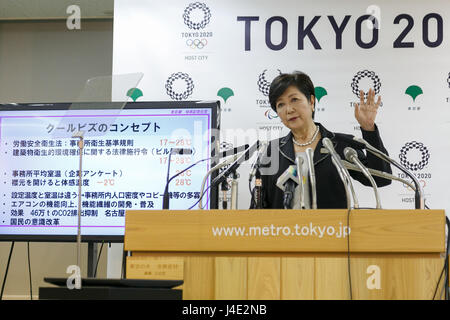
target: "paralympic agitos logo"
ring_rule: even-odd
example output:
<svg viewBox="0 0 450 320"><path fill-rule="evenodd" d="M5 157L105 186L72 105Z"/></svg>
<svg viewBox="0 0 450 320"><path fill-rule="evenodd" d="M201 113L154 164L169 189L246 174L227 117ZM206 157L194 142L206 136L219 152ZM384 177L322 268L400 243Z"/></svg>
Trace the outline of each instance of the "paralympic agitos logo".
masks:
<svg viewBox="0 0 450 320"><path fill-rule="evenodd" d="M268 118L270 120L278 118L277 112L276 114L272 109L267 109L269 110L266 110L264 114L266 118Z"/></svg>

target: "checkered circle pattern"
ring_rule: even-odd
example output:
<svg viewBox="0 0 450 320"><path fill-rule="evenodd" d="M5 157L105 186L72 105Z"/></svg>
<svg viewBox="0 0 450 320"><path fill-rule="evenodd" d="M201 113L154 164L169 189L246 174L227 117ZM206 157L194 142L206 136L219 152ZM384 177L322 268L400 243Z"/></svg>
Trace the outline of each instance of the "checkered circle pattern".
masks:
<svg viewBox="0 0 450 320"><path fill-rule="evenodd" d="M428 150L422 143L414 141L405 144L402 148L399 156L401 164L407 168L407 169L415 171L423 169L428 163L429 162L430 154ZM421 153L422 157L420 161L417 163L412 163L407 160L407 152L413 149L418 149Z"/></svg>
<svg viewBox="0 0 450 320"><path fill-rule="evenodd" d="M381 82L379 78L375 73L375 72L367 70L362 70L364 71L359 71L353 78L351 86L352 87L352 91L358 98L360 97L359 88L359 84L360 80L367 77L371 79L372 80L374 85L373 88L375 92L377 95L380 91L381 86ZM364 98L367 99L368 94L364 92Z"/></svg>
<svg viewBox="0 0 450 320"><path fill-rule="evenodd" d="M182 72L179 72L172 74L168 79L165 86L167 94L174 100L180 101L181 100L185 100L193 93L194 85L192 78L187 74ZM173 83L177 80L181 80L185 81L186 85L186 89L183 93L178 93L173 90Z"/></svg>
<svg viewBox="0 0 450 320"><path fill-rule="evenodd" d="M197 30L205 28L209 23L210 22L211 14L209 7L206 6L206 4L198 2L197 2L189 4L185 9L183 15L184 23L191 29ZM203 20L197 23L191 21L190 17L191 11L198 9L199 9L203 11L204 15Z"/></svg>
<svg viewBox="0 0 450 320"><path fill-rule="evenodd" d="M269 93L271 82L267 81L265 77L266 75L267 69L266 69L259 75L258 79L257 84L260 92L264 94L262 95L268 96L269 94ZM281 73L282 72L278 69L277 69L280 75Z"/></svg>

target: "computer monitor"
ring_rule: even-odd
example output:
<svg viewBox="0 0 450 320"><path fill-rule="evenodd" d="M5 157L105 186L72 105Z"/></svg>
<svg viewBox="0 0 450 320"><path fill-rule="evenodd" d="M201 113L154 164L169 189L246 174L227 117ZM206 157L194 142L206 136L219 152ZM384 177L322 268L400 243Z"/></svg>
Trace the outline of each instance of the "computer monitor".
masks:
<svg viewBox="0 0 450 320"><path fill-rule="evenodd" d="M71 137L75 132L84 131L84 145L82 159L81 233L83 241L100 241L123 242L126 210L162 210L164 188L166 183L169 153L172 148L186 148L194 150L192 155L173 154L171 158L170 177L201 159L211 158L199 163L175 179L170 184L170 209L190 209L199 200L202 181L209 169L217 163L218 152L215 148L219 126L219 102L130 102L122 109L116 109L107 103L85 103L82 108L74 108L68 103L44 104L0 104L0 204L0 241L75 241L77 232L79 161L78 139ZM217 207L217 188L207 189L204 198L205 209Z"/></svg>

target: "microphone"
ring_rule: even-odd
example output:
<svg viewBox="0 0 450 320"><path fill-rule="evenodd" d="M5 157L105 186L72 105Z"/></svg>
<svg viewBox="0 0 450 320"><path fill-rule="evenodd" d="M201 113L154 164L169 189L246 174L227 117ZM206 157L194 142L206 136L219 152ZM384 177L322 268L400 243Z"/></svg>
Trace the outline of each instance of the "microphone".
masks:
<svg viewBox="0 0 450 320"><path fill-rule="evenodd" d="M409 187L414 191L416 191L416 187L411 183L408 181L395 176L391 174L374 169L370 168L367 168L369 172L370 172L372 176L375 176L390 180L397 181L401 182ZM343 165L349 170L351 170L361 172L361 169L357 166L352 163L349 162L344 160L345 161L342 161Z"/></svg>
<svg viewBox="0 0 450 320"><path fill-rule="evenodd" d="M333 164L335 165L346 190L347 200L347 207L350 208L350 198L349 196L351 192L354 203L354 208L359 208L358 200L357 199L350 176L347 170L343 165L340 157L335 150L331 141L329 138L323 138L322 141L326 149L330 152L332 159Z"/></svg>
<svg viewBox="0 0 450 320"><path fill-rule="evenodd" d="M260 162L260 158L263 156L267 149L269 143L266 141L264 141L259 149L256 160L255 161L252 165L249 176L249 181L251 181L256 174L256 171L259 170Z"/></svg>
<svg viewBox="0 0 450 320"><path fill-rule="evenodd" d="M238 176L236 172L241 163L249 159L257 149L259 145L259 140L257 140L251 147L247 148L245 152L244 152L226 169L212 180L210 188L213 188L221 183L227 178L230 173L234 173L233 174L234 179L232 185L232 196L231 203L232 209L237 207L237 182L236 180Z"/></svg>
<svg viewBox="0 0 450 320"><path fill-rule="evenodd" d="M238 154L234 155L229 159L228 159L223 162L218 164L209 170L203 179L200 192L201 195L199 200L199 204L198 206L201 211L203 208L203 206L202 201L204 192L203 191L206 184L207 178L211 173L223 167L228 165L233 162L238 158Z"/></svg>
<svg viewBox="0 0 450 320"><path fill-rule="evenodd" d="M254 199L255 207L255 209L262 209L263 207L263 197L262 180L260 170L256 170L255 181L255 185L253 193L251 190L251 186L250 189L251 193Z"/></svg>
<svg viewBox="0 0 450 320"><path fill-rule="evenodd" d="M223 209L227 209L228 205L227 198L227 192L229 189L227 181L223 180L221 184L221 190L223 193L222 207ZM201 204L199 209L202 210ZM202 192L203 194L203 189Z"/></svg>
<svg viewBox="0 0 450 320"><path fill-rule="evenodd" d="M238 154L248 149L250 145L246 144L241 146L219 153L219 158L223 158L234 155Z"/></svg>
<svg viewBox="0 0 450 320"><path fill-rule="evenodd" d="M415 209L424 209L425 205L424 204L423 189L415 175L410 172L403 166L379 150L369 144L368 142L361 138L354 137L353 140L354 140L365 145L366 150L379 158L393 165L410 177L413 181L415 185Z"/></svg>
<svg viewBox="0 0 450 320"><path fill-rule="evenodd" d="M269 143L266 141L264 141L259 151L256 159L251 168L249 176L249 186L251 185L251 181L255 176L255 185L253 194L250 187L251 192L255 201L255 209L262 209L263 205L263 188L261 175L260 168L260 160L266 151L268 147Z"/></svg>
<svg viewBox="0 0 450 320"><path fill-rule="evenodd" d="M234 171L239 167L241 163L249 159L257 149L257 148L259 144L259 140L257 140L252 146L246 149L246 151L241 154L238 159L233 162L232 165L214 179L211 183L211 187L213 187L221 183L229 174L230 173Z"/></svg>
<svg viewBox="0 0 450 320"><path fill-rule="evenodd" d="M192 149L184 148L171 148L170 155L172 154L189 155L193 153L193 151Z"/></svg>
<svg viewBox="0 0 450 320"><path fill-rule="evenodd" d="M317 200L316 183L315 170L313 160L313 149L311 148L307 148L306 151L308 169L312 194L312 209L317 209Z"/></svg>
<svg viewBox="0 0 450 320"><path fill-rule="evenodd" d="M291 209L292 207L291 203L293 198L293 194L295 190L296 185L298 185L298 180L296 167L295 165L291 165L281 174L276 183L277 187L281 189L284 193L284 198L283 202L285 209Z"/></svg>
<svg viewBox="0 0 450 320"><path fill-rule="evenodd" d="M354 148L361 149L366 149L366 145L363 143L356 140L356 137L350 135L338 133L335 133L335 138L339 141L341 141L347 144L348 144Z"/></svg>
<svg viewBox="0 0 450 320"><path fill-rule="evenodd" d="M361 162L358 157L357 153L354 149L350 147L346 147L344 150L344 155L347 161L354 163L367 178L370 182L373 188L375 194L376 202L376 207L377 209L381 209L381 204L377 186L372 176L369 171Z"/></svg>
<svg viewBox="0 0 450 320"><path fill-rule="evenodd" d="M301 156L296 156L295 160L299 184L299 195L300 205L300 209L304 209L305 208L304 197L304 186L303 179L302 168L304 160L303 159Z"/></svg>
<svg viewBox="0 0 450 320"><path fill-rule="evenodd" d="M169 189L168 189L171 179L169 179L170 170L171 158L172 154L191 154L193 153L192 149L178 148L171 148L170 150L168 162L167 176L166 181L163 198L163 209L169 209Z"/></svg>

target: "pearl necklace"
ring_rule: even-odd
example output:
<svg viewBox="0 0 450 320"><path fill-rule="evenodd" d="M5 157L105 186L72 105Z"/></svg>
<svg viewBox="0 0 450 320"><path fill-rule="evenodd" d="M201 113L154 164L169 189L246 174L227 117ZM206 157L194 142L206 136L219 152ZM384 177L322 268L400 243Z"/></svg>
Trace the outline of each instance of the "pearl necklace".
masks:
<svg viewBox="0 0 450 320"><path fill-rule="evenodd" d="M295 140L294 136L293 135L292 139L294 143L294 144L300 147L308 146L308 145L312 144L315 140L319 132L319 128L320 127L316 126L316 130L313 136L310 141L309 141L305 143L300 143Z"/></svg>

